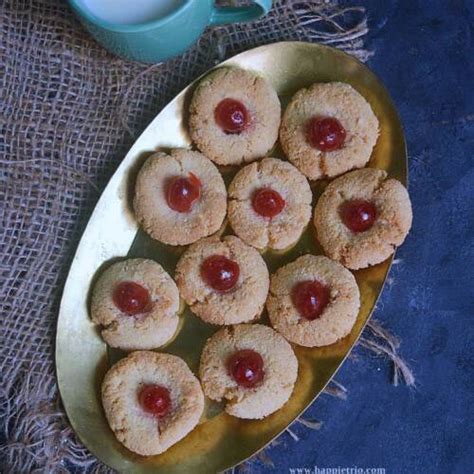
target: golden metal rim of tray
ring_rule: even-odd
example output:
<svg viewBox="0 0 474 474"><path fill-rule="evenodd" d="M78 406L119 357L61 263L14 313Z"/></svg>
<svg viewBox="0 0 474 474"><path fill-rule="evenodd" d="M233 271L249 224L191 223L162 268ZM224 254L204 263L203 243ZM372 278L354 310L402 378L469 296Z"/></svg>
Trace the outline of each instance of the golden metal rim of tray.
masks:
<svg viewBox="0 0 474 474"><path fill-rule="evenodd" d="M299 363L298 381L290 401L278 412L261 421L240 420L223 413L220 405L208 402L201 422L193 432L162 455L150 457L141 457L130 452L118 443L107 424L100 402L100 383L110 364L123 355L120 351L108 349L88 315L89 290L96 275L113 260L127 255L155 258L172 274L180 251L154 242L139 230L130 207L130 198L136 173L146 157L157 148L189 147L191 143L186 128L186 109L190 94L198 78L164 108L136 141L107 185L90 219L77 250L65 285L58 321L56 347L57 376L62 399L71 424L82 441L94 455L113 468L126 473L205 473L221 471L245 460L267 445L304 411L325 387L347 356L370 317L387 275L392 259L370 268L354 272L361 291L361 309L355 326L350 335L334 345L313 349L294 347ZM292 93L315 82L340 81L350 83L367 98L380 121L381 133L368 166L386 169L389 174L406 184L407 176L406 146L400 121L388 93L374 74L355 58L333 48L316 44L293 42L283 42L256 48L240 54L218 65L236 66L253 71L269 80L278 92L284 107ZM186 310L183 314L179 334L162 350L182 356L195 372L201 349L206 338L219 328L207 325ZM264 255L270 271L306 252L321 253L310 225L298 244L284 255L268 252ZM323 188L325 183L318 183L312 187L316 197ZM271 155L283 157L278 147Z"/></svg>

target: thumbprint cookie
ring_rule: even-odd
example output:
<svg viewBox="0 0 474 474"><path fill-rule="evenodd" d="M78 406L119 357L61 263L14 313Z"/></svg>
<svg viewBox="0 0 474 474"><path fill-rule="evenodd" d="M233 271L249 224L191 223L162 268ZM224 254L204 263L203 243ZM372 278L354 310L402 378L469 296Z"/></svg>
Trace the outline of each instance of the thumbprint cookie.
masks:
<svg viewBox="0 0 474 474"><path fill-rule="evenodd" d="M364 167L369 160L379 134L379 122L367 100L349 84L337 82L318 83L297 92L290 102L284 114L280 130L280 141L283 149L289 160L306 176L311 180L337 176L352 169Z"/></svg>
<svg viewBox="0 0 474 474"><path fill-rule="evenodd" d="M190 106L189 126L191 138L203 153L219 165L236 165L254 160L266 155L278 139L278 129L280 124L281 106L276 92L266 80L250 72L235 68L219 68L208 75L201 81L194 92Z"/></svg>
<svg viewBox="0 0 474 474"><path fill-rule="evenodd" d="M235 233L246 243L260 249L268 248L278 250L286 249L296 243L310 220L312 195L310 187L305 177L290 163L273 158L265 158L261 161L249 164L239 171L229 186L229 221Z"/></svg>
<svg viewBox="0 0 474 474"><path fill-rule="evenodd" d="M227 325L250 321L259 317L264 307L269 287L269 275L265 262L257 250L247 245L241 240L234 236L226 236L221 240L216 237L204 239L190 246L182 256L179 261L176 268L176 280L181 296L189 306L191 310L205 322L218 325Z"/></svg>
<svg viewBox="0 0 474 474"><path fill-rule="evenodd" d="M360 304L360 296L358 286L352 273L339 263L335 262L324 256L316 256L307 254L277 270L271 278L270 292L267 302L267 309L272 326L289 341L305 347L318 347L332 344L349 334L356 321Z"/></svg>
<svg viewBox="0 0 474 474"><path fill-rule="evenodd" d="M201 357L199 373L205 395L213 400L226 402L225 411L234 417L249 419L261 419L280 409L290 398L297 378L298 362L291 346L283 337L269 327L258 324L242 324L221 329L206 341Z"/></svg>
<svg viewBox="0 0 474 474"><path fill-rule="evenodd" d="M128 350L156 348L165 344L173 337L177 329L179 320L178 313L180 304L178 288L172 279L160 265L154 261L145 259L129 259L113 264L98 279L92 291L91 306L91 316L93 321L101 327L101 334L103 338L110 346Z"/></svg>
<svg viewBox="0 0 474 474"><path fill-rule="evenodd" d="M136 216L143 229L154 239L169 245L186 245L215 233L221 226L225 217L227 195L225 185L221 175L213 163L200 153L184 149L174 149L168 154L160 152L154 154L145 162L137 177L134 200L134 207Z"/></svg>
<svg viewBox="0 0 474 474"><path fill-rule="evenodd" d="M156 455L165 451L192 431L198 423L204 408L204 396L199 382L184 361L177 356L147 351L138 351L132 353L112 366L106 374L102 384L102 402L107 420L117 439L128 449L141 455Z"/></svg>
<svg viewBox="0 0 474 474"><path fill-rule="evenodd" d="M317 235L326 255L351 269L360 269L382 262L394 253L395 249L402 244L412 225L412 208L407 190L398 180L389 178L386 171L368 168L354 171L336 179L329 184L319 199L315 208L314 219Z"/></svg>

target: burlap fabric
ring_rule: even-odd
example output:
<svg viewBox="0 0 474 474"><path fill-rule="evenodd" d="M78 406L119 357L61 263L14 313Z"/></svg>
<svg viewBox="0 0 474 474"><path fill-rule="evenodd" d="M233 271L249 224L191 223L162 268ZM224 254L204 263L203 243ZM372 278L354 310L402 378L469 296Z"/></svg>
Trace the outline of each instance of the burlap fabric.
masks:
<svg viewBox="0 0 474 474"><path fill-rule="evenodd" d="M122 60L109 54L92 40L72 14L66 3L59 0L3 0L0 4L0 108L0 191L1 213L0 241L1 267L1 347L0 372L2 467L7 473L106 471L104 467L76 439L61 407L55 379L53 354L56 319L62 289L70 262L85 224L102 190L122 158L140 132L170 99L190 81L220 60L251 47L280 40L320 41L346 50L364 60L370 55L363 47L363 38L367 31L363 8L343 8L334 2L277 0L271 15L253 24L221 27L206 31L196 46L184 55L164 64L151 66Z"/></svg>

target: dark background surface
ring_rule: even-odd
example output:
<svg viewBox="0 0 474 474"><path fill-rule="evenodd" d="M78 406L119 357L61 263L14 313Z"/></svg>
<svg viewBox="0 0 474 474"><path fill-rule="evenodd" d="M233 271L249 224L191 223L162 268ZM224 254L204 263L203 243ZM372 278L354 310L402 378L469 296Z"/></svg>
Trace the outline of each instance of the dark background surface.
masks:
<svg viewBox="0 0 474 474"><path fill-rule="evenodd" d="M402 339L401 353L415 372L417 389L390 385L390 368L384 360L367 357L347 361L336 377L350 392L345 402L323 394L308 411L304 417L324 421L320 430L312 431L297 424L292 429L301 439L296 443L287 433L280 437L280 445L268 449L274 468L255 461L251 472L289 472L289 468L385 467L387 473L474 473L474 349L472 328L474 312L474 51L472 42L474 1L449 0L429 1L388 1L372 0L366 2L371 30L367 46L375 52L368 64L383 81L392 95L404 123L409 153L409 187L414 209L414 225L411 233L396 255L402 261L393 267L374 316Z"/></svg>

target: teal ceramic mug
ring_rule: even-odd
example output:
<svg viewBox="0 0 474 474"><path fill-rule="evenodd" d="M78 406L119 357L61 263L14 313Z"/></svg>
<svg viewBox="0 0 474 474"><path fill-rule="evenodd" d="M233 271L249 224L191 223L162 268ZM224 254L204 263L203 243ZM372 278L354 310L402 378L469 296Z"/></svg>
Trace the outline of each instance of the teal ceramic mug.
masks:
<svg viewBox="0 0 474 474"><path fill-rule="evenodd" d="M252 5L244 7L216 7L213 0L185 0L169 13L156 19L138 24L122 24L108 22L93 14L87 7L84 0L69 0L70 4L82 22L94 38L108 50L123 57L144 62L155 63L180 54L194 44L207 26L250 21L266 14L271 8L272 0L255 0Z"/></svg>

